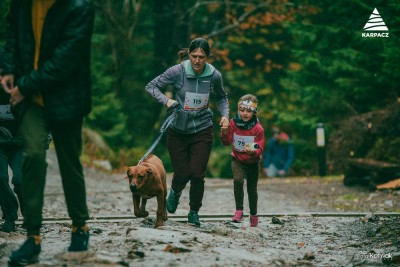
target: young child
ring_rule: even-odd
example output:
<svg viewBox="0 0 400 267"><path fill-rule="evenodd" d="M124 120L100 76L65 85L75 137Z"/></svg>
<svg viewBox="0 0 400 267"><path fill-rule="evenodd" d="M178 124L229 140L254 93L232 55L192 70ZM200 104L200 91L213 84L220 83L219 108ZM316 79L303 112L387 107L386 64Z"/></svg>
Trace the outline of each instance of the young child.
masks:
<svg viewBox="0 0 400 267"><path fill-rule="evenodd" d="M254 95L248 94L241 97L238 103L238 113L230 122L228 127L222 127L220 136L223 144L227 146L232 144L232 160L231 165L234 178L234 194L236 206L236 212L232 219L233 222L239 222L243 219L244 179L247 179L247 188L250 210L250 226L255 228L258 224L257 207L258 196L257 188L259 169L258 163L263 152L264 144L264 130L257 118L257 110L258 100Z"/></svg>
<svg viewBox="0 0 400 267"><path fill-rule="evenodd" d="M23 155L22 140L21 140L18 128L18 123L10 111L10 95L5 92L1 84L0 85L0 206L3 216L4 222L0 228L0 231L9 233L16 231L16 227L15 222L18 218L18 209L21 208L21 214L23 213L22 198L22 167ZM2 79L2 65L5 54L4 49L0 46L0 84ZM12 171L12 179L9 175L9 166ZM10 179L13 186L13 190L10 185Z"/></svg>

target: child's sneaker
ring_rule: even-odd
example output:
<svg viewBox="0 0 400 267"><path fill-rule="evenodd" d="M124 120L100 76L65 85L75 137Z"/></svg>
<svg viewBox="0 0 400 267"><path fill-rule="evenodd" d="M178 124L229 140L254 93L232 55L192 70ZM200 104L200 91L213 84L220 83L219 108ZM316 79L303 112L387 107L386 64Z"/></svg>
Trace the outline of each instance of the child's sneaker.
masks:
<svg viewBox="0 0 400 267"><path fill-rule="evenodd" d="M86 224L80 228L78 228L74 226L72 227L71 242L70 247L69 245L68 251L73 252L86 251L88 250L89 240L89 236L90 236L88 228Z"/></svg>
<svg viewBox="0 0 400 267"><path fill-rule="evenodd" d="M250 215L250 227L255 227L257 226L259 222L258 217L257 215Z"/></svg>
<svg viewBox="0 0 400 267"><path fill-rule="evenodd" d="M238 223L242 220L243 216L243 211L241 210L236 210L235 214L232 219L232 222Z"/></svg>
<svg viewBox="0 0 400 267"><path fill-rule="evenodd" d="M28 236L27 240L22 244L20 248L12 252L11 256L9 258L9 266L25 266L30 264L37 263L39 260L39 255L41 251L41 237L39 236Z"/></svg>

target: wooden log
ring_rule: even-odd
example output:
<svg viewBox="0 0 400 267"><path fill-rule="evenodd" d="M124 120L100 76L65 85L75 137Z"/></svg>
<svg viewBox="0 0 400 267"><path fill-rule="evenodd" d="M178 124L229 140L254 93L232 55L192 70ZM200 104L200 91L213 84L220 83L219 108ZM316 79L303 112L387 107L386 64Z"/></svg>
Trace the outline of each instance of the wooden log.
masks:
<svg viewBox="0 0 400 267"><path fill-rule="evenodd" d="M345 160L345 176L343 181L344 185L349 186L357 184L365 185L369 186L370 190L375 190L377 185L390 181L399 177L400 173L400 164L397 164L363 158L351 158Z"/></svg>

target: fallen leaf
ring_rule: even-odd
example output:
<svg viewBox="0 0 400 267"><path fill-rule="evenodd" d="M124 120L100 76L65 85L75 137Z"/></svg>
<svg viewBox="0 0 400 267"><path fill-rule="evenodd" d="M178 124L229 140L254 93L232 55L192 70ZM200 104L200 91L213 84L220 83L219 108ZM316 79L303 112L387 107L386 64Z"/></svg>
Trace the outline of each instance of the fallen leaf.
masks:
<svg viewBox="0 0 400 267"><path fill-rule="evenodd" d="M184 252L192 252L190 251L192 250L181 247L179 247L171 245L167 245L167 246L164 250L164 252L168 252L176 254Z"/></svg>
<svg viewBox="0 0 400 267"><path fill-rule="evenodd" d="M305 245L305 243L303 242L298 242L296 245L299 247L304 247Z"/></svg>

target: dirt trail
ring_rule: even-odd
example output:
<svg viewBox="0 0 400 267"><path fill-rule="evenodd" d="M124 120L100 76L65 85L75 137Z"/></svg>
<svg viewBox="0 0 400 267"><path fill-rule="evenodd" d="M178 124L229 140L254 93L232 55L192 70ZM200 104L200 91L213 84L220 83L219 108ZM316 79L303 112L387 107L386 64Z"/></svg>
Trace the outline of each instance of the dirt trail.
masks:
<svg viewBox="0 0 400 267"><path fill-rule="evenodd" d="M400 217L377 217L372 215L357 217L318 217L304 216L300 217L284 216L272 221L270 217L263 217L258 227L250 228L247 216L241 224L234 224L225 221L211 222L202 222L201 228L196 228L185 223L169 220L161 229L153 229L155 214L156 200L152 199L147 202L150 217L145 219L134 219L116 223L99 223L94 221L90 223L91 230L90 249L88 253L67 253L66 249L69 244L70 234L69 223L46 224L43 228L43 249L38 266L292 266L383 266L382 257L392 256L392 261L399 260L396 253L400 252ZM340 177L322 178L261 179L259 185L259 213L352 212L400 212L400 191L369 192L365 187L343 187ZM92 218L107 216L133 215L131 195L123 174L107 174L94 169L85 169L87 182L88 202ZM207 179L204 200L200 215L209 214L230 214L234 212L232 181L225 179ZM44 217L67 217L56 161L51 150L48 156L49 165L44 210ZM9 234L0 232L0 266L6 266L8 254L24 240L24 230L19 227L17 232ZM186 215L188 211L188 187L183 194L176 215ZM245 214L249 213L247 199L245 205Z"/></svg>

